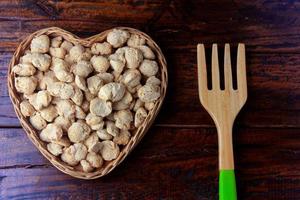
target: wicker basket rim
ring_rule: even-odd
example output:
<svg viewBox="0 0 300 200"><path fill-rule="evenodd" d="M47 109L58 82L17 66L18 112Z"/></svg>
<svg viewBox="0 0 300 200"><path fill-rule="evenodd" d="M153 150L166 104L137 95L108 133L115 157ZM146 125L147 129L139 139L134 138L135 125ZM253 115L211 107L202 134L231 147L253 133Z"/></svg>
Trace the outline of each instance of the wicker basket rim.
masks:
<svg viewBox="0 0 300 200"><path fill-rule="evenodd" d="M29 35L20 43L12 57L8 67L8 89L10 98L13 104L14 109L21 124L27 135L32 142L41 153L45 157L59 170L74 177L82 179L93 179L101 177L109 173L124 160L127 156L139 142L143 137L155 119L160 109L166 94L167 86L168 82L167 65L164 55L158 45L145 33L133 28L127 27L117 27L109 29L90 37L85 38L81 38L72 33L57 27L51 27L39 30ZM14 83L15 74L12 71L12 67L17 63L28 47L32 39L37 36L44 34L54 36L61 36L65 39L76 44L77 43L87 47L91 46L94 42L103 42L109 32L114 29L119 29L126 30L132 34L136 34L144 38L156 55L160 69L161 83L161 97L155 104L154 108L148 114L146 119L131 138L129 142L121 151L118 157L114 160L109 162L102 168L93 172L89 173L78 171L74 168L68 165L47 151L45 143L40 140L37 133L27 120L21 113L19 105L21 101L20 97L15 88Z"/></svg>

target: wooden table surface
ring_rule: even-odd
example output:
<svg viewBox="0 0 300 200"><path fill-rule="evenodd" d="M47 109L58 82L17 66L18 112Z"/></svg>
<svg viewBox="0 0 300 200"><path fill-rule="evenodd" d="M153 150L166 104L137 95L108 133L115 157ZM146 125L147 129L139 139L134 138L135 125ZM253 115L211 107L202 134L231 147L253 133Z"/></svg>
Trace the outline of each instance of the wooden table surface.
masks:
<svg viewBox="0 0 300 200"><path fill-rule="evenodd" d="M201 1L157 0L147 1L117 0L109 3L105 1L31 1L1 0L0 7L0 199L98 199L210 199L218 199L217 133L211 118L200 105L198 97L196 58L196 44L201 42L210 45L214 42L222 44L229 41L235 48L238 42L245 42L247 50L247 68L249 97L245 107L237 118L234 130L234 145L238 192L239 199L277 199L296 200L300 199L300 35L300 1L293 0L287 1L235 1L217 0ZM86 38L114 26L130 26L146 32L160 45L168 63L169 80L168 91L163 107L155 123L134 151L125 161L110 174L100 179L89 181L75 179L58 171L42 156L28 139L15 114L8 95L6 79L8 63L19 42L31 32L50 26L58 26Z"/></svg>

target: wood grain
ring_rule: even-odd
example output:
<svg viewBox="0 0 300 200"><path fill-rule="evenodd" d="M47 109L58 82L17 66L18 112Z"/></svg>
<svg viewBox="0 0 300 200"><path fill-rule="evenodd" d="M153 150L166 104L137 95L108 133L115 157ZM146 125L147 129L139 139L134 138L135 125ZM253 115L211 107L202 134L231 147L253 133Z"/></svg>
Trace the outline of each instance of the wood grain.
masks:
<svg viewBox="0 0 300 200"><path fill-rule="evenodd" d="M157 128L152 128L135 150L118 168L109 175L97 180L83 181L75 179L63 174L49 164L34 147L21 129L0 129L0 151L8 153L0 155L0 182L1 186L0 193L1 197L5 199L11 198L20 199L23 195L26 199L43 198L61 198L70 196L79 199L85 198L122 199L157 199L161 198L174 199L217 199L217 179L218 173L217 150L217 134L215 129L209 128L194 129L172 128ZM234 129L234 136L237 182L240 199L284 199L295 200L300 198L300 178L298 174L300 169L299 148L300 143L298 130L292 129L259 129ZM12 146L16 147L7 151Z"/></svg>
<svg viewBox="0 0 300 200"><path fill-rule="evenodd" d="M42 1L44 0L32 1L13 1L5 0L1 1L0 20L0 27L2 27L0 34L1 40L9 42L4 46L14 51L14 46L19 42L24 35L45 27L54 26L62 27L81 36L86 36L94 34L117 25L124 26L128 25L145 31L169 49L175 49L179 51L183 51L187 48L194 47L195 43L199 42L206 43L243 42L252 49L261 52L289 52L298 53L300 48L299 25L299 15L300 5L296 2L292 3L269 1L259 1L249 2L241 1L236 3L228 0L204 2L175 0L153 1L121 1L107 2L103 1L99 2L95 1L89 2L82 1L70 2Z"/></svg>
<svg viewBox="0 0 300 200"><path fill-rule="evenodd" d="M299 159L300 103L300 34L300 1L240 1L218 0L202 1L184 0L102 1L88 1L0 0L0 184L0 199L133 199L217 199L217 135L210 117L199 104L197 89L196 56L196 43L203 43L207 45L214 43L222 44L228 42L236 46L239 41L245 43L247 47L248 102L238 117L234 132L234 145L239 199L269 199L296 200L300 199ZM7 93L6 76L8 63L19 42L31 32L50 26L62 27L82 37L90 36L115 26L128 26L140 29L150 35L161 47L167 59L170 80L166 100L155 124L137 148L112 174L102 179L90 181L80 181L63 174L52 167L35 149L22 130L13 110ZM232 47L232 56L236 54Z"/></svg>
<svg viewBox="0 0 300 200"><path fill-rule="evenodd" d="M248 86L249 94L248 101L238 118L237 123L248 127L300 127L300 100L300 66L300 59L298 55L290 54L258 54L248 53L247 58ZM192 48L190 52L182 53L173 53L167 52L167 57L170 79L166 99L157 120L157 124L165 126L171 126L182 125L211 127L213 124L209 116L199 103L197 80L196 57L196 52ZM17 127L20 126L9 99L6 85L7 63L10 57L8 56L2 58L2 69L0 69L0 111L0 125ZM232 54L236 55L233 47Z"/></svg>

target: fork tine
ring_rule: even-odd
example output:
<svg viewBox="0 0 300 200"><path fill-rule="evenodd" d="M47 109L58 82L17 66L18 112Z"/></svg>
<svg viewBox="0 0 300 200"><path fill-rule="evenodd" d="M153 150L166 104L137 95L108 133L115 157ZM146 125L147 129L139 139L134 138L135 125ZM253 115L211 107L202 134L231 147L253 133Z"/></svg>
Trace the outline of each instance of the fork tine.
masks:
<svg viewBox="0 0 300 200"><path fill-rule="evenodd" d="M217 44L213 44L212 49L212 88L215 89L220 89L220 81L219 68L218 53L218 49Z"/></svg>
<svg viewBox="0 0 300 200"><path fill-rule="evenodd" d="M207 84L207 73L206 64L205 53L204 44L198 44L197 47L197 54L198 72L198 79L199 95L202 92L207 90L208 89Z"/></svg>
<svg viewBox="0 0 300 200"><path fill-rule="evenodd" d="M237 82L238 90L245 90L245 92L247 88L246 71L246 66L245 49L245 45L243 43L239 43L238 47L237 60Z"/></svg>
<svg viewBox="0 0 300 200"><path fill-rule="evenodd" d="M227 42L225 45L224 56L224 75L225 89L232 89L233 87L232 77L231 62L230 50L230 46Z"/></svg>

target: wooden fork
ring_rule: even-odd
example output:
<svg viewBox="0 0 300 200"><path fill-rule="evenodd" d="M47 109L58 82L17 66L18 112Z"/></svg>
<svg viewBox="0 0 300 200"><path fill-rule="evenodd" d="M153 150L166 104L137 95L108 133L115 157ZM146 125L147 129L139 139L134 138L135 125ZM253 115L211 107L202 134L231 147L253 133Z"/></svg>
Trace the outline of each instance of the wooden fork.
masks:
<svg viewBox="0 0 300 200"><path fill-rule="evenodd" d="M245 44L238 44L237 63L237 90L233 89L233 88L230 53L230 48L229 44L225 44L224 59L224 81L225 89L221 91L220 84L220 77L218 57L218 49L217 44L213 44L212 49L212 89L208 90L207 79L207 71L204 46L203 44L198 44L197 48L198 70L198 80L200 101L212 118L217 128L218 135L219 155L219 200L233 200L237 199L234 169L233 147L232 142L232 129L235 118L245 103L247 98L246 62L245 61Z"/></svg>

